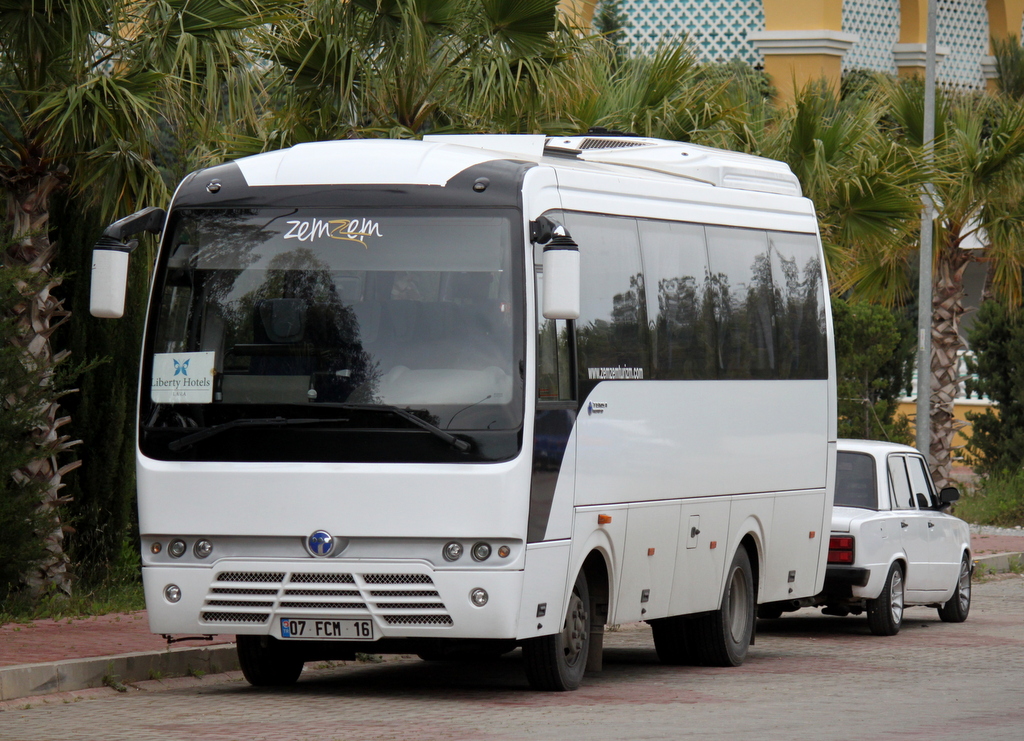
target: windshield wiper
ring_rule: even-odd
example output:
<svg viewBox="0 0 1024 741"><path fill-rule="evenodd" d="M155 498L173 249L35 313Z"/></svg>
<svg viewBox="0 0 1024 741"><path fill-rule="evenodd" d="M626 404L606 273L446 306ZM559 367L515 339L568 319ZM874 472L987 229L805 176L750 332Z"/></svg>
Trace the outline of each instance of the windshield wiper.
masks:
<svg viewBox="0 0 1024 741"><path fill-rule="evenodd" d="M461 452L468 452L472 446L464 440L458 438L437 426L418 417L409 410L390 405L378 404L331 403L324 405L345 410L379 412L386 412L394 414L412 423L429 432Z"/></svg>
<svg viewBox="0 0 1024 741"><path fill-rule="evenodd" d="M301 425L308 425L321 423L328 424L349 421L345 419L296 418L273 417L275 418L239 418L183 436L169 443L168 448L173 451L178 451L193 444L234 428L241 427L271 427Z"/></svg>

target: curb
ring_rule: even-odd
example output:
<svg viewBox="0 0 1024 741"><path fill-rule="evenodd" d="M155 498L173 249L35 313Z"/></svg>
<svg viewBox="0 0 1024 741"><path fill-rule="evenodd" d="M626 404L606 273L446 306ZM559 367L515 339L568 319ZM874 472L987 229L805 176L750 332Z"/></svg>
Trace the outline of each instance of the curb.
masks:
<svg viewBox="0 0 1024 741"><path fill-rule="evenodd" d="M1024 567L1024 553L1020 552L1007 552L979 557L974 559L974 563L975 567L982 566L994 573L1001 573L1013 571Z"/></svg>
<svg viewBox="0 0 1024 741"><path fill-rule="evenodd" d="M234 643L209 646L170 648L163 651L139 652L117 655L0 667L0 701L78 690L129 683L157 678L178 677L197 673L208 674L237 670L239 667Z"/></svg>

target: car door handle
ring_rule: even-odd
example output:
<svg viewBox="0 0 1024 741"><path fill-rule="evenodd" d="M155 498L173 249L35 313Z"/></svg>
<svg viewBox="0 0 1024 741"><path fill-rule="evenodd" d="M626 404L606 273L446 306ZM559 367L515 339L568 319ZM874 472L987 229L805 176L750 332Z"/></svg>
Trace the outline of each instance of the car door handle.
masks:
<svg viewBox="0 0 1024 741"><path fill-rule="evenodd" d="M903 521L900 522L902 528L906 528L909 526L907 522Z"/></svg>
<svg viewBox="0 0 1024 741"><path fill-rule="evenodd" d="M933 522L929 521L928 523L928 527L930 528L934 528L935 526L935 524Z"/></svg>

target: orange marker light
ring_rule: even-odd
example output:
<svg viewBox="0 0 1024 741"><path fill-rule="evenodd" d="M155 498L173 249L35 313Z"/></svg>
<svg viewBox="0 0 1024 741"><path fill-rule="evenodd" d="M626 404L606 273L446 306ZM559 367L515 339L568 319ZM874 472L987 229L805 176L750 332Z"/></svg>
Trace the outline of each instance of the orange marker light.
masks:
<svg viewBox="0 0 1024 741"><path fill-rule="evenodd" d="M811 539L815 538L816 532L817 531L810 531L809 534L809 539Z"/></svg>
<svg viewBox="0 0 1024 741"><path fill-rule="evenodd" d="M647 555L649 556L653 556L655 553L655 548L651 547L653 548L648 548Z"/></svg>
<svg viewBox="0 0 1024 741"><path fill-rule="evenodd" d="M717 547L717 541L710 541L710 549L716 549Z"/></svg>
<svg viewBox="0 0 1024 741"><path fill-rule="evenodd" d="M612 517L608 515L600 514L598 516L598 524L601 525L610 524L612 521Z"/></svg>

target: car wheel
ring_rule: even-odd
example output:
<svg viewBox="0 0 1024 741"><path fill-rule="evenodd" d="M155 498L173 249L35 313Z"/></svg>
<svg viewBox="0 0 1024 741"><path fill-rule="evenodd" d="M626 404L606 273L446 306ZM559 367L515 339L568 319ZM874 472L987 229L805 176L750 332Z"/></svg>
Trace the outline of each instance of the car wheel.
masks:
<svg viewBox="0 0 1024 741"><path fill-rule="evenodd" d="M243 676L252 686L287 686L295 683L302 672L304 661L291 647L286 647L278 640L270 636L236 635L236 649Z"/></svg>
<svg viewBox="0 0 1024 741"><path fill-rule="evenodd" d="M867 610L869 627L873 634L881 636L889 636L897 634L901 628L904 609L904 586L903 569L900 563L896 562L891 567L886 578L886 582L882 592L877 599L867 600Z"/></svg>
<svg viewBox="0 0 1024 741"><path fill-rule="evenodd" d="M578 688L586 668L591 636L591 609L588 585L585 574L581 572L578 576L570 596L561 631L555 634L529 639L523 643L522 650L526 674L532 688L543 691L570 691Z"/></svg>
<svg viewBox="0 0 1024 741"><path fill-rule="evenodd" d="M962 561L956 587L950 600L938 608L939 617L944 622L959 623L965 621L970 610L972 569L969 557L965 554Z"/></svg>
<svg viewBox="0 0 1024 741"><path fill-rule="evenodd" d="M739 666L745 659L752 636L755 614L755 597L751 564L746 549L741 547L737 552L729 569L720 609L693 617L691 623L693 636L690 645L696 664L707 666Z"/></svg>

